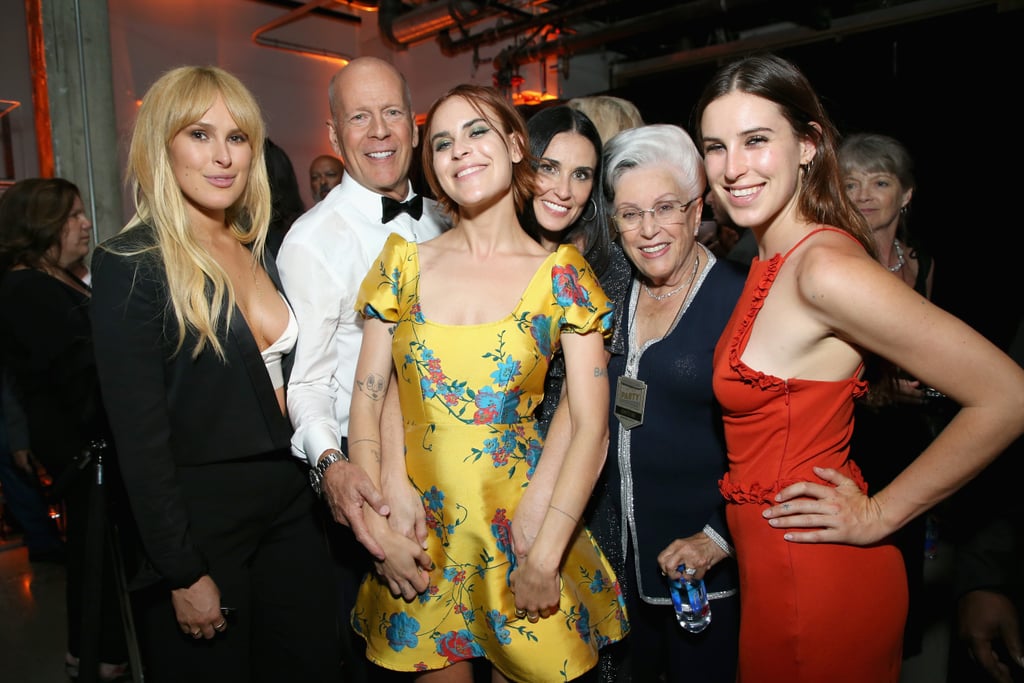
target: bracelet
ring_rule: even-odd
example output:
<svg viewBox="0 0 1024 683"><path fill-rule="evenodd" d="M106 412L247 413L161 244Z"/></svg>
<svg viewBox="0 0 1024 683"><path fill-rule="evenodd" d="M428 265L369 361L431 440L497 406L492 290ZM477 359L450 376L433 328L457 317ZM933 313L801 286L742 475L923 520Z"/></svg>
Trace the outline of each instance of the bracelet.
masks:
<svg viewBox="0 0 1024 683"><path fill-rule="evenodd" d="M559 512L564 515L568 517L578 524L580 520L567 512L552 504L549 504L549 508Z"/></svg>
<svg viewBox="0 0 1024 683"><path fill-rule="evenodd" d="M709 525L705 525L702 531L709 539L717 545L730 557L735 557L735 549L728 543L724 537L719 534L716 530Z"/></svg>

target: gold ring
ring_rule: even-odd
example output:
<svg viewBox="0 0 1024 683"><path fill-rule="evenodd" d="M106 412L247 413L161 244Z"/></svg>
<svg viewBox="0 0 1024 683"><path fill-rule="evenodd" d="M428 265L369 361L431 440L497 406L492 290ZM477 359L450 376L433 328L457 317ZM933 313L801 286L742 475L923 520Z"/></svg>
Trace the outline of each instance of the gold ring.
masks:
<svg viewBox="0 0 1024 683"><path fill-rule="evenodd" d="M518 618L522 618L526 617L527 613L528 612L524 609L516 609L515 612L515 616Z"/></svg>

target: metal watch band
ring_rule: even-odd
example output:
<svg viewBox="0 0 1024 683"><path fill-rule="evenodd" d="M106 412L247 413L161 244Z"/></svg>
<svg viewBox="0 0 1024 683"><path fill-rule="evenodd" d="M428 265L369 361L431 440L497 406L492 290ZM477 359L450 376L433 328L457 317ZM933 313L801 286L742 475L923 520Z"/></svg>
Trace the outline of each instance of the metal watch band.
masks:
<svg viewBox="0 0 1024 683"><path fill-rule="evenodd" d="M335 450L329 452L319 460L316 466L310 469L309 473L310 483L313 490L318 497L322 496L322 484L323 478L328 467L340 460L348 461L347 456L339 450Z"/></svg>

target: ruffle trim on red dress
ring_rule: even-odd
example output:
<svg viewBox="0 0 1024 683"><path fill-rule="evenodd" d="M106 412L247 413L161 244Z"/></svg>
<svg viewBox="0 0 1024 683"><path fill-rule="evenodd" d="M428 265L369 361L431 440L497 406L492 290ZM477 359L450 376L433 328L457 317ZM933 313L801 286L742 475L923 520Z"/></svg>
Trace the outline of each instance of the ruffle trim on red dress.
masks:
<svg viewBox="0 0 1024 683"><path fill-rule="evenodd" d="M746 383L756 386L763 390L777 389L785 385L785 380L752 369L740 360L740 344L748 338L749 330L762 306L769 292L783 261L783 255L776 253L765 265L760 281L753 290L753 298L742 321L738 325L730 340L728 354L731 369Z"/></svg>
<svg viewBox="0 0 1024 683"><path fill-rule="evenodd" d="M738 504L775 504L775 496L783 489L793 484L812 479L792 478L778 480L768 485L764 485L757 481L744 484L736 484L731 481L728 471L719 482L719 490L727 502ZM853 480L862 492L867 494L867 486L860 469L854 461L848 460L845 467L845 476Z"/></svg>

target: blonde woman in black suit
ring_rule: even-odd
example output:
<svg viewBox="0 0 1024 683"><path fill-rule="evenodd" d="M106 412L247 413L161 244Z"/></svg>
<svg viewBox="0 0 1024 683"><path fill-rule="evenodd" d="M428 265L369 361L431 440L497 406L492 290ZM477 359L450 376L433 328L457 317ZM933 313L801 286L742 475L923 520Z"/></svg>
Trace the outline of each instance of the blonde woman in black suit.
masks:
<svg viewBox="0 0 1024 683"><path fill-rule="evenodd" d="M101 384L141 542L143 564L135 579L135 603L148 681L331 681L339 675L332 578L303 463L289 456L291 428L285 409L285 386L298 327L264 247L270 215L270 196L263 156L265 129L254 97L237 78L216 67L181 67L165 73L144 96L131 142L128 171L135 193L136 214L120 234L102 244L93 259L93 327Z"/></svg>

